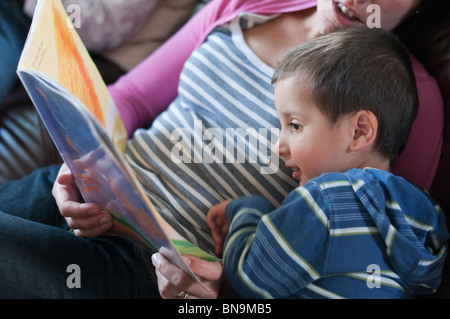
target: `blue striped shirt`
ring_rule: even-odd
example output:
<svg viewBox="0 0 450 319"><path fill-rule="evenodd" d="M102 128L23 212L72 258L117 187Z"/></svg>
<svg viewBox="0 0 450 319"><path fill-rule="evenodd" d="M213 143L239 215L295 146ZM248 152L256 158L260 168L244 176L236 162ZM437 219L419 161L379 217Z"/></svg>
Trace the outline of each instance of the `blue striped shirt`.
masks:
<svg viewBox="0 0 450 319"><path fill-rule="evenodd" d="M258 298L397 298L410 297L417 293L430 293L436 290L440 282L443 264L446 253L448 236L443 212L427 193L401 178L384 171L373 169L356 169L343 173L328 173L314 179L291 192L277 210L263 197L249 197L232 201L227 207L226 212L231 224L224 251L224 265L228 277L235 290L245 297Z"/></svg>

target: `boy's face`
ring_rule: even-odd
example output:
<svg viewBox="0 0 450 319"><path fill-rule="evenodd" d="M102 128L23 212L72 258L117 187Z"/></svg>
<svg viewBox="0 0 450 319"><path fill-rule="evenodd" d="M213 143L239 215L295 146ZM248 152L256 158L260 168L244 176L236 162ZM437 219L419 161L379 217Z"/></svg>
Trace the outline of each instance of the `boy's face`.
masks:
<svg viewBox="0 0 450 319"><path fill-rule="evenodd" d="M345 115L341 116L336 123L332 123L318 108L311 98L311 91L308 83L295 77L289 77L277 82L275 88L275 104L281 124L280 136L275 148L278 155L284 158L287 167L293 170L292 176L303 185L311 179L327 172L342 172L351 168L351 153L348 149L353 130Z"/></svg>

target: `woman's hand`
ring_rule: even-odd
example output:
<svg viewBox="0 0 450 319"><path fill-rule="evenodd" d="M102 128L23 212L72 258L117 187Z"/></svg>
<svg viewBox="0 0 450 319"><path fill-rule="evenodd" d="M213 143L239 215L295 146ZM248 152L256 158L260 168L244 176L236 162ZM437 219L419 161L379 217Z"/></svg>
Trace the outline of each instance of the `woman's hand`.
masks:
<svg viewBox="0 0 450 319"><path fill-rule="evenodd" d="M160 253L156 253L152 255L152 262L155 267L160 295L166 299L174 299L178 298L191 299L214 299L218 297L223 271L223 266L218 262L212 262L203 260L192 256L186 255L182 256L185 262L198 277L206 287L208 287L209 291L199 283L188 275L182 270L173 264Z"/></svg>
<svg viewBox="0 0 450 319"><path fill-rule="evenodd" d="M66 220L69 226L73 229L75 234L80 237L95 237L104 234L112 225L112 217L109 213L102 211L99 205L92 203L83 203L82 198L74 182L73 176L70 170L66 164L63 164L60 170L52 191L54 197L61 214Z"/></svg>

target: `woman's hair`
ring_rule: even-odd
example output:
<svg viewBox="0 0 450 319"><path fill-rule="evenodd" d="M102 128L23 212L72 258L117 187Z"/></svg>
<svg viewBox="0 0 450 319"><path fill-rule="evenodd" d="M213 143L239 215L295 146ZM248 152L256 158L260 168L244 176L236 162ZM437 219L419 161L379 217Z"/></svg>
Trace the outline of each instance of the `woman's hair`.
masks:
<svg viewBox="0 0 450 319"><path fill-rule="evenodd" d="M322 112L334 123L338 120L339 116L363 110L369 110L378 118L378 133L375 146L377 151L388 158L392 159L398 156L405 147L412 123L417 113L418 101L416 85L413 72L407 51L404 47L392 33L379 29L370 29L366 27L346 27L313 39L289 51L281 61L273 77L273 83L293 76L299 78L299 83L309 83L313 100Z"/></svg>
<svg viewBox="0 0 450 319"><path fill-rule="evenodd" d="M422 60L425 53L424 50L424 44L430 36L436 32L436 31L446 18L450 18L450 0L422 0L422 1L418 8L399 25L392 31L408 48L415 56Z"/></svg>

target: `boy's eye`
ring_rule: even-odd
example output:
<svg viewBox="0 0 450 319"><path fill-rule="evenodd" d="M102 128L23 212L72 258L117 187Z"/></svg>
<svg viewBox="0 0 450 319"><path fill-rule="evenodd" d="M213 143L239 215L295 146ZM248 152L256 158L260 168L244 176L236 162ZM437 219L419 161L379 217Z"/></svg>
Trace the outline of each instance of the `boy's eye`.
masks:
<svg viewBox="0 0 450 319"><path fill-rule="evenodd" d="M302 125L301 125L297 123L291 122L290 124L289 122L289 126L295 131L298 131L302 129Z"/></svg>

